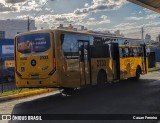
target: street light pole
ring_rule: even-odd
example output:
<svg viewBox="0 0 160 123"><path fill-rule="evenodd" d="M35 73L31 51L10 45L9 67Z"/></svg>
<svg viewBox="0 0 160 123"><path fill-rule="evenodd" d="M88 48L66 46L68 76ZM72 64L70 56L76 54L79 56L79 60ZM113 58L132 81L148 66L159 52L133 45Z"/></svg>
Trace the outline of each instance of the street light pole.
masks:
<svg viewBox="0 0 160 123"><path fill-rule="evenodd" d="M142 40L144 40L144 30L142 26Z"/></svg>
<svg viewBox="0 0 160 123"><path fill-rule="evenodd" d="M38 12L37 12L34 17L35 19L44 7L49 1L49 0L47 0ZM28 26L28 31L30 31L30 25L33 21L32 19L30 22L29 17L28 15L27 28ZM51 0L52 1L54 0Z"/></svg>
<svg viewBox="0 0 160 123"><path fill-rule="evenodd" d="M27 27L29 33L30 29L30 25L29 20L29 15L27 21L27 25L28 29Z"/></svg>

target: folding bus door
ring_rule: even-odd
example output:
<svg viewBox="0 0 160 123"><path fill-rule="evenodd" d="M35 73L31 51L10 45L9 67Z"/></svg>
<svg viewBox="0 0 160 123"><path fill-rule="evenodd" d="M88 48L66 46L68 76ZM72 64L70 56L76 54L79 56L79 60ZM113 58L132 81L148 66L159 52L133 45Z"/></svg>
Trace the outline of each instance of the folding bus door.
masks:
<svg viewBox="0 0 160 123"><path fill-rule="evenodd" d="M90 62L89 47L89 41L79 40L78 39L79 53L79 58L80 74L80 84L81 86L85 86L91 84L90 71Z"/></svg>
<svg viewBox="0 0 160 123"><path fill-rule="evenodd" d="M111 51L112 65L112 71L114 80L119 80L120 78L120 63L119 48L119 44L117 43L111 43L111 49L110 47Z"/></svg>

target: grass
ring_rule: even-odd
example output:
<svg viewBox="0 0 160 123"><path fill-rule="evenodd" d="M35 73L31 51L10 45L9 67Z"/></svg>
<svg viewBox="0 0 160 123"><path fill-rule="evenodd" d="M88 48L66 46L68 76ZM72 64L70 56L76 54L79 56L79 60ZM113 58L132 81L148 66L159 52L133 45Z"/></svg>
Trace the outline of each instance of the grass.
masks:
<svg viewBox="0 0 160 123"><path fill-rule="evenodd" d="M149 70L149 72L156 71L160 70L160 66L155 66L157 67L149 68L148 72Z"/></svg>
<svg viewBox="0 0 160 123"><path fill-rule="evenodd" d="M1 93L0 92L0 97L5 96L7 96L20 93L25 92L36 90L39 90L41 88L25 88L21 89L10 91L5 92Z"/></svg>

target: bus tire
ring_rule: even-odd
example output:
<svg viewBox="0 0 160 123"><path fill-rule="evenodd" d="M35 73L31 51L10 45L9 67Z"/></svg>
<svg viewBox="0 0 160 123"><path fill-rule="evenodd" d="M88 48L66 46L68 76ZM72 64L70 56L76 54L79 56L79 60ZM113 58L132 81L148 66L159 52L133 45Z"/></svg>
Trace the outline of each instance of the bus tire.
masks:
<svg viewBox="0 0 160 123"><path fill-rule="evenodd" d="M105 71L104 70L100 70L97 77L97 86L99 87L103 87L104 85L107 81L107 75Z"/></svg>
<svg viewBox="0 0 160 123"><path fill-rule="evenodd" d="M137 67L136 71L136 75L134 79L137 80L141 79L140 78L141 71L140 67Z"/></svg>

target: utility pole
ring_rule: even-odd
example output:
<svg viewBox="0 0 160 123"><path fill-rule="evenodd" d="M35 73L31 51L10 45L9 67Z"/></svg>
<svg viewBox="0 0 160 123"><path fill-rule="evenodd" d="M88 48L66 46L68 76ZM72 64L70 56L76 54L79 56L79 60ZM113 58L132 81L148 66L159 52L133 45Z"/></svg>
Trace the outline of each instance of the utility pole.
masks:
<svg viewBox="0 0 160 123"><path fill-rule="evenodd" d="M28 31L29 32L30 31L30 27L29 16L28 17L27 23Z"/></svg>
<svg viewBox="0 0 160 123"><path fill-rule="evenodd" d="M142 26L142 40L144 40L144 30Z"/></svg>

